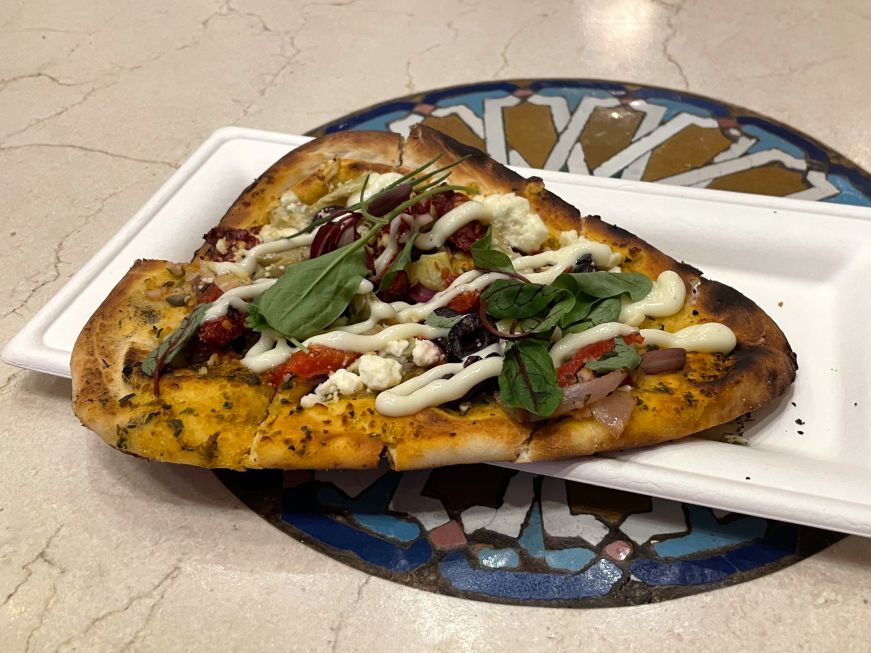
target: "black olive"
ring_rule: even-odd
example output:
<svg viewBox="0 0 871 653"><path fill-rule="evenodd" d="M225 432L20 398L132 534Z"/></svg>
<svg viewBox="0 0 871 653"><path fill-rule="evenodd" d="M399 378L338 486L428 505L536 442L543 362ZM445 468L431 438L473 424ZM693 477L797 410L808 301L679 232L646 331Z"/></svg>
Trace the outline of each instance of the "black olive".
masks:
<svg viewBox="0 0 871 653"><path fill-rule="evenodd" d="M471 355L466 358L463 362L463 368L467 367L483 359L479 356L475 355Z"/></svg>
<svg viewBox="0 0 871 653"><path fill-rule="evenodd" d="M461 314L460 312L447 306L434 309L433 313L441 317L454 317Z"/></svg>
<svg viewBox="0 0 871 653"><path fill-rule="evenodd" d="M453 326L448 333L444 348L449 362L459 362L465 357L497 341L497 337L485 329L482 325L478 314L472 313L467 315Z"/></svg>
<svg viewBox="0 0 871 653"><path fill-rule="evenodd" d="M592 272L596 270L591 253L585 253L576 261L572 269L572 273L581 273Z"/></svg>

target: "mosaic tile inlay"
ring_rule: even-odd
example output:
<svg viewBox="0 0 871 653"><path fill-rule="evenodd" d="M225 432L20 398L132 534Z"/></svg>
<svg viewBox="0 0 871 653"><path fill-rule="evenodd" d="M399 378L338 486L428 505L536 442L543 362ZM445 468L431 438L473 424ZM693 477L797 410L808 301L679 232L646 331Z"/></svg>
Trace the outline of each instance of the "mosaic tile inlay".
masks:
<svg viewBox="0 0 871 653"><path fill-rule="evenodd" d="M222 481L255 511L298 540L356 568L418 588L474 599L516 604L585 607L628 605L670 599L746 581L787 566L842 538L839 534L483 465L412 472L220 472ZM748 110L698 96L658 88L588 80L515 80L448 88L392 100L352 114L311 132L315 135L346 129L377 129L405 133L415 123L425 123L477 147L504 163L605 176L871 206L871 177L846 159L797 131Z"/></svg>

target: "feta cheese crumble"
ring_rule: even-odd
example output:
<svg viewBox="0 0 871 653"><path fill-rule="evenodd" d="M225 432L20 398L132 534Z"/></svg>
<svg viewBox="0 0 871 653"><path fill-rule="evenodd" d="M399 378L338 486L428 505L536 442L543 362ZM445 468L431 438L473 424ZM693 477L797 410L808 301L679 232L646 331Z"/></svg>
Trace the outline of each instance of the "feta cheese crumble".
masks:
<svg viewBox="0 0 871 653"><path fill-rule="evenodd" d="M414 364L420 367L429 367L441 361L443 357L441 349L434 343L428 340L420 339L416 339L412 351L412 360Z"/></svg>
<svg viewBox="0 0 871 653"><path fill-rule="evenodd" d="M402 366L400 362L392 358L385 358L372 354L365 354L358 361L359 376L368 389L375 391L381 391L392 387L400 383L402 379Z"/></svg>
<svg viewBox="0 0 871 653"><path fill-rule="evenodd" d="M524 253L531 253L541 248L548 235L547 227L539 216L531 211L529 200L511 193L499 195L478 196L473 198L488 208L492 216L492 223L494 230L494 239L497 244L501 242Z"/></svg>
<svg viewBox="0 0 871 653"><path fill-rule="evenodd" d="M304 396L300 399L300 403L303 408L309 408L318 403L326 403L336 398L340 395L348 395L353 394L362 390L364 386L363 380L356 374L345 369L338 369L330 374L329 377L315 388L314 392Z"/></svg>

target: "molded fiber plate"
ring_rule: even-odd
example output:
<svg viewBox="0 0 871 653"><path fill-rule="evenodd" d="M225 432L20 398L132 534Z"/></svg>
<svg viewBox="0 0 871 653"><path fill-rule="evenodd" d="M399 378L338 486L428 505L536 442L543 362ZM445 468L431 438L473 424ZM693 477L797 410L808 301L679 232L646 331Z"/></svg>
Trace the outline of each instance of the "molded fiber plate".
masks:
<svg viewBox="0 0 871 653"><path fill-rule="evenodd" d="M720 442L722 434L736 432L736 424L677 442L625 453L579 460L515 466L532 472L871 537L871 497L863 490L871 472L871 442L866 431L871 417L867 371L871 366L871 349L859 347L871 318L871 306L860 300L871 274L871 210L856 207L522 169L518 172L542 176L550 189L586 213L599 215L704 271L707 277L732 285L758 303L781 326L799 357L798 381L785 397L755 414L741 426L749 447ZM74 340L89 316L137 258L189 259L205 232L217 222L238 194L275 160L308 138L239 128L225 128L215 132L145 205L4 348L3 359L11 364L68 378L69 356Z"/></svg>

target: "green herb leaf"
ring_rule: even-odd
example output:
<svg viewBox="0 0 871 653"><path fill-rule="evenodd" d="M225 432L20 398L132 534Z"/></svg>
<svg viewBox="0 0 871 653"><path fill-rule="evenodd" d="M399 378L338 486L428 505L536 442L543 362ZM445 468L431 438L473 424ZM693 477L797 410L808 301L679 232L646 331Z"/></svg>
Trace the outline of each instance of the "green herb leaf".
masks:
<svg viewBox="0 0 871 653"><path fill-rule="evenodd" d="M605 373L623 369L629 371L636 369L640 364L641 360L634 346L626 344L621 337L615 338L615 345L613 350L604 354L599 358L593 361L589 361L585 366L592 371L598 373Z"/></svg>
<svg viewBox="0 0 871 653"><path fill-rule="evenodd" d="M420 229L416 227L410 234L402 249L390 266L384 276L377 291L381 292L390 286L398 272L405 269L411 261L411 256L414 243L419 233Z"/></svg>
<svg viewBox="0 0 871 653"><path fill-rule="evenodd" d="M493 230L492 225L489 225L485 234L471 245L471 254L473 258L475 268L482 270L486 270L515 272L511 259L502 251L492 248L492 240Z"/></svg>
<svg viewBox="0 0 871 653"><path fill-rule="evenodd" d="M577 273L562 275L571 277L576 283L579 290L587 295L598 298L617 297L626 292L632 302L639 301L648 295L652 287L652 281L642 273L617 273L598 271L597 272Z"/></svg>
<svg viewBox="0 0 871 653"><path fill-rule="evenodd" d="M521 320L519 327L521 332L545 333L550 331L564 320L566 315L571 312L576 302L576 298L569 293L565 293L565 295L550 307L549 313L544 317L534 317Z"/></svg>
<svg viewBox="0 0 871 653"><path fill-rule="evenodd" d="M553 303L561 300L569 293L558 287L532 283L525 283L512 279L499 279L493 283L482 293L481 298L486 304L486 310L487 314L497 319L522 319L535 317L546 310Z"/></svg>
<svg viewBox="0 0 871 653"><path fill-rule="evenodd" d="M327 254L288 266L280 278L253 302L259 315L258 325L261 317L271 328L288 337L303 340L322 331L342 315L359 287L367 272L363 245L366 241L362 239Z"/></svg>
<svg viewBox="0 0 871 653"><path fill-rule="evenodd" d="M595 302L584 319L567 323L563 330L567 333L577 333L588 329L599 324L618 321L622 305L621 301L619 297L603 298Z"/></svg>
<svg viewBox="0 0 871 653"><path fill-rule="evenodd" d="M453 316L443 316L432 313L425 319L425 324L429 326L441 328L451 328L464 318L467 317L467 314L460 314Z"/></svg>
<svg viewBox="0 0 871 653"><path fill-rule="evenodd" d="M141 365L142 373L153 377L156 371L159 375L161 369L171 362L197 332L203 321L207 310L213 304L207 303L198 305L192 312L181 321L177 328L170 333L160 344L147 355Z"/></svg>
<svg viewBox="0 0 871 653"><path fill-rule="evenodd" d="M521 408L541 417L547 417L555 411L562 398L562 390L557 382L556 372L545 341L536 339L528 339L510 343L506 348L503 368L499 378L501 401L509 407Z"/></svg>

